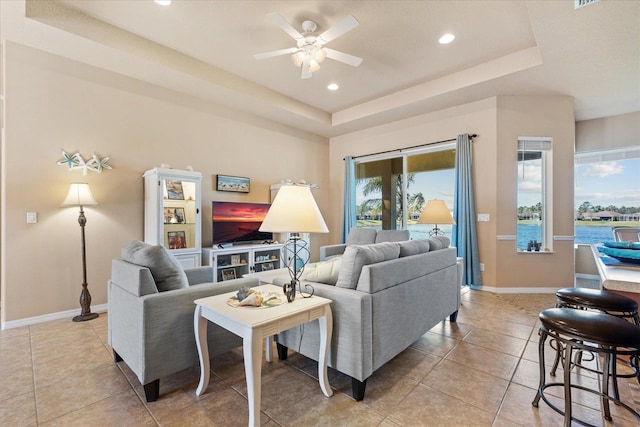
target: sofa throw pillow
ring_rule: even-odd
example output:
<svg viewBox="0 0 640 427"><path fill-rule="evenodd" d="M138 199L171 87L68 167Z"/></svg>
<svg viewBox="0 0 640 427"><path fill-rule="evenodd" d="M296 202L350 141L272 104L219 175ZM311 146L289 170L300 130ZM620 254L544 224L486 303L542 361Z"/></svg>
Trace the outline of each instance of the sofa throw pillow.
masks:
<svg viewBox="0 0 640 427"><path fill-rule="evenodd" d="M187 277L182 266L177 259L168 252L164 247L157 245L151 245L137 240L129 243L122 248L121 257L124 260L134 264L149 268L159 292L177 289L185 288L189 287Z"/></svg>
<svg viewBox="0 0 640 427"><path fill-rule="evenodd" d="M446 236L441 236L443 235L439 236L435 236L428 239L429 240L430 250L432 251L447 248L450 246L450 239Z"/></svg>
<svg viewBox="0 0 640 427"><path fill-rule="evenodd" d="M428 239L419 239L415 240L405 241L399 243L400 250L399 257L403 257L429 252L430 248L430 243Z"/></svg>
<svg viewBox="0 0 640 427"><path fill-rule="evenodd" d="M363 266L388 260L398 258L400 250L399 243L386 242L382 243L367 245L355 245L347 246L343 254L336 286L351 289L356 289L361 272Z"/></svg>
<svg viewBox="0 0 640 427"><path fill-rule="evenodd" d="M302 279L313 282L335 285L338 279L341 261L341 256L330 260L313 264L306 267L302 277Z"/></svg>

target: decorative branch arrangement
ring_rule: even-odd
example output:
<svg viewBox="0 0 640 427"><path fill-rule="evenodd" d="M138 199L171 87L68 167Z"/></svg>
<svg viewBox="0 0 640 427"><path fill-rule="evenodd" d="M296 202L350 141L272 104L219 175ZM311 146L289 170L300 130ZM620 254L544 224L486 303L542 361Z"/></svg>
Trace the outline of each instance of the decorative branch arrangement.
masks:
<svg viewBox="0 0 640 427"><path fill-rule="evenodd" d="M112 169L112 167L106 163L109 161L109 156L101 159L95 154L87 161L84 160L82 156L78 153L71 155L62 150L63 159L56 163L60 165L67 166L69 171L76 169L82 170L84 176L86 175L88 170L100 173L105 169Z"/></svg>

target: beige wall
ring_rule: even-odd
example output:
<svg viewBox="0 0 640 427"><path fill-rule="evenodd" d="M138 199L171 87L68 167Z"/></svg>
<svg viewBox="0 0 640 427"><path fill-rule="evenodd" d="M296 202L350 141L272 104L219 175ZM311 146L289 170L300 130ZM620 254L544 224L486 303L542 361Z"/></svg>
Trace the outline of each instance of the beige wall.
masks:
<svg viewBox="0 0 640 427"><path fill-rule="evenodd" d="M573 170L574 136L574 109L572 97L539 97L503 96L498 98L497 118L498 136L497 140L498 154L496 167L498 171L497 188L497 204L498 208L497 227L497 235L516 235L517 202L516 175L517 142L518 136L552 137L553 163L553 236L574 236L573 216L574 192ZM574 246L572 240L553 240L553 254L539 254L517 253L514 241L502 240L497 242L496 259L496 288L534 287L538 288L572 286L574 282Z"/></svg>
<svg viewBox="0 0 640 427"><path fill-rule="evenodd" d="M431 113L331 139L330 164L331 200L331 211L341 211L344 168L343 158L347 155L360 155L452 138L461 133L478 133L473 143L473 173L475 182L476 212L490 214L490 222L477 222L480 262L484 264L483 284L487 289L504 290L508 288L541 288L573 285L573 241L555 241L555 253L542 255L524 255L516 253L515 241L497 241L497 235L516 235L516 160L518 136L549 136L554 138L553 171L554 235L573 236L573 160L574 130L573 97L523 97L499 96ZM334 216L331 226L333 241L340 239L341 218Z"/></svg>
<svg viewBox="0 0 640 427"><path fill-rule="evenodd" d="M640 145L640 112L633 112L619 115L577 122L575 123L576 141L576 153L636 146Z"/></svg>
<svg viewBox="0 0 640 427"><path fill-rule="evenodd" d="M82 280L80 236L77 208L59 208L71 181L88 181L99 205L86 208L87 223L86 232L89 288L95 305L107 303L106 283L110 276L111 260L119 256L121 246L131 240L143 238L143 190L142 175L145 170L167 163L176 168L192 167L203 174L203 246L211 243L211 200L266 202L270 200L269 185L285 179L303 179L320 185L314 192L322 212L330 223L328 165L329 144L327 139L307 134L257 118L237 113L140 82L8 42L6 48L6 139L2 155L4 164L2 213L4 245L2 256L2 321L6 322L78 308ZM113 169L102 173L69 171L57 164L63 150L89 158L95 153L102 157L109 156ZM251 177L251 190L249 194L215 192L213 182L217 173ZM326 235L313 235L312 240L312 260L317 258L318 246L328 241ZM38 212L38 224L25 224L27 211Z"/></svg>
<svg viewBox="0 0 640 427"><path fill-rule="evenodd" d="M479 101L392 123L337 137L331 139L330 160L331 210L339 213L342 209L342 197L344 177L344 157L348 155L356 156L454 138L460 133L478 134L473 143L474 179L476 183L476 208L478 213L489 213L493 221L478 223L480 262L491 265L495 264L495 243L496 189L497 174L495 161L496 157L496 97ZM340 216L333 216L330 226L332 241L339 241L342 224ZM495 269L486 269L482 276L485 283L495 283Z"/></svg>

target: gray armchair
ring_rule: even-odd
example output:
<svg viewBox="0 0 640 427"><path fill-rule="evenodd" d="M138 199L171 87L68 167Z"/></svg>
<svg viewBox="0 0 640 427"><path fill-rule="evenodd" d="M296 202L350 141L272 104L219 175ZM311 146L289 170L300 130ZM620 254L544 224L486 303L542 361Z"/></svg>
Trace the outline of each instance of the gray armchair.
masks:
<svg viewBox="0 0 640 427"><path fill-rule="evenodd" d="M116 363L123 360L136 375L144 388L147 402L153 402L159 397L159 379L199 364L194 332L194 300L205 297L238 290L242 287L258 286L258 280L245 278L226 281L221 283L213 283L213 269L209 267L199 267L185 270L188 283L187 287L159 292L150 269L122 260L113 260L111 278L108 283L108 338ZM211 325L207 328L210 357L223 353L242 345L242 340L237 336L215 325Z"/></svg>
<svg viewBox="0 0 640 427"><path fill-rule="evenodd" d="M409 240L409 230L378 230L370 228L352 228L350 231L344 244L337 244L320 247L320 260L322 261L333 256L343 255L347 245L361 245L386 242L396 242Z"/></svg>

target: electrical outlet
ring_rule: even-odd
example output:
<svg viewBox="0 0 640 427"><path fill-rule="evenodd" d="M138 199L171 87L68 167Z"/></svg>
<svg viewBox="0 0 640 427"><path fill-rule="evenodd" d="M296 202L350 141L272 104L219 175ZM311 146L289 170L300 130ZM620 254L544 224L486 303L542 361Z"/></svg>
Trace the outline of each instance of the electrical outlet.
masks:
<svg viewBox="0 0 640 427"><path fill-rule="evenodd" d="M26 220L27 224L33 224L37 223L37 213L35 212L27 212Z"/></svg>
<svg viewBox="0 0 640 427"><path fill-rule="evenodd" d="M480 263L479 266L480 266L480 270L481 272L485 271L485 267L484 263Z"/></svg>

